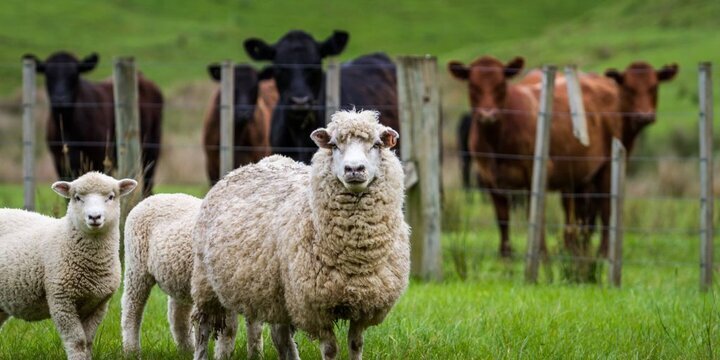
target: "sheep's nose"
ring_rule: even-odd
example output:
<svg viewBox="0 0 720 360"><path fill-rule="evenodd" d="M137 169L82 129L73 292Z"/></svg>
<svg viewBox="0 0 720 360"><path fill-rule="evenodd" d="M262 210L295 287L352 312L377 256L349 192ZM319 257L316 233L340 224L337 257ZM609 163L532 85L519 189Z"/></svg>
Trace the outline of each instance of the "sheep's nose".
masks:
<svg viewBox="0 0 720 360"><path fill-rule="evenodd" d="M102 219L102 215L87 215L88 220L94 222L98 221Z"/></svg>
<svg viewBox="0 0 720 360"><path fill-rule="evenodd" d="M365 166L361 164L360 165L350 166L352 165L347 165L344 167L345 173L357 173L362 172L365 170Z"/></svg>

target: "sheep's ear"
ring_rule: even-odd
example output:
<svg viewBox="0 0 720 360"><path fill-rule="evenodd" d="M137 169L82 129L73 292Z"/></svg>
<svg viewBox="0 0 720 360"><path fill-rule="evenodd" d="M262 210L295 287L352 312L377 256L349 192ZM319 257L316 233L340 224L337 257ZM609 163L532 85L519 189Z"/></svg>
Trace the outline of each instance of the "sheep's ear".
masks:
<svg viewBox="0 0 720 360"><path fill-rule="evenodd" d="M394 147L397 143L397 141L399 138L399 134L394 130L390 128L386 128L380 135L380 138L383 143L385 147L389 149Z"/></svg>
<svg viewBox="0 0 720 360"><path fill-rule="evenodd" d="M332 145L330 144L331 138L330 134L323 127L312 132L310 136L313 141L315 142L318 147L326 149L331 149Z"/></svg>
<svg viewBox="0 0 720 360"><path fill-rule="evenodd" d="M65 198L70 198L70 191L71 185L69 182L63 181L60 181L53 183L51 187L53 191L54 191L61 196Z"/></svg>
<svg viewBox="0 0 720 360"><path fill-rule="evenodd" d="M119 189L120 191L119 196L124 196L128 194L133 191L136 187L138 182L132 179L123 179L118 181Z"/></svg>

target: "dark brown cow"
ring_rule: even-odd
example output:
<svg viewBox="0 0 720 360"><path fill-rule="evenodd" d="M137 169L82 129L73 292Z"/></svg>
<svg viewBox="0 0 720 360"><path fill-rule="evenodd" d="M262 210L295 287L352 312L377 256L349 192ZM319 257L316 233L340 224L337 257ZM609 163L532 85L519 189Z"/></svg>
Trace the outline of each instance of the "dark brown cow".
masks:
<svg viewBox="0 0 720 360"><path fill-rule="evenodd" d="M94 53L81 60L68 52L60 51L52 55L44 62L33 55L24 56L35 61L37 72L45 75L45 82L51 108L47 124L46 140L52 155L58 176L62 179L72 179L90 170L109 172L115 167L115 118L112 80L108 80L96 83L85 80L80 76L94 69L99 61L98 55ZM153 179L160 148L163 97L157 85L138 74L138 90L140 117L140 134L142 146L142 162L144 169L144 194L149 195L154 185Z"/></svg>
<svg viewBox="0 0 720 360"><path fill-rule="evenodd" d="M468 81L470 101L472 106L472 121L469 140L469 148L479 173L481 185L487 188L492 198L501 235L500 252L501 256L511 256L511 249L509 238L509 198L507 190L521 189L530 190L537 118L539 86L516 84L509 84L508 80L521 71L525 61L519 57L505 64L492 57L486 56L478 59L468 66L455 61L448 63L449 70L456 78ZM548 162L548 188L565 192L574 192L579 188L596 181L607 161L604 157L610 150L612 135L618 135L620 124L603 121L597 117L589 116L588 123L591 144L587 148L574 138L566 99L557 95L554 99L555 114L551 128L550 158ZM579 156L592 157L592 161L566 161ZM544 239L541 246L545 252ZM592 112L593 107L589 106L588 112Z"/></svg>
<svg viewBox="0 0 720 360"><path fill-rule="evenodd" d="M233 158L234 168L258 161L264 157L270 155L269 131L272 112L278 100L278 94L272 75L272 71L269 67L259 73L249 65L236 65L234 69L234 144L235 148ZM219 150L220 140L220 89L218 88L213 95L211 104L205 118L203 133L203 144L206 156L206 168L211 184L214 185L220 178ZM208 67L209 75L216 81L220 81L220 65L211 63Z"/></svg>

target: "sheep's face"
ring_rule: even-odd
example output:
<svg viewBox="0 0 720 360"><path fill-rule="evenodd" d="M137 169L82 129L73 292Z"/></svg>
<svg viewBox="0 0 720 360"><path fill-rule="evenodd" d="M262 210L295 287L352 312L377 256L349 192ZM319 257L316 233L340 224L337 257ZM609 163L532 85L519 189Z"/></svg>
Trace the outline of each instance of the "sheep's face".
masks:
<svg viewBox="0 0 720 360"><path fill-rule="evenodd" d="M332 172L348 191L355 193L363 193L376 177L382 159L381 150L392 148L397 142L399 136L396 131L380 125L381 130L374 135L367 138L356 136L349 136L339 140L336 133L331 134L325 129L317 129L310 136L320 148L332 150Z"/></svg>
<svg viewBox="0 0 720 360"><path fill-rule="evenodd" d="M70 199L67 212L68 216L76 228L88 233L95 234L104 233L113 226L116 226L120 213L119 198L128 194L137 186L137 181L130 179L116 180L111 177L98 173L88 173L72 182L59 181L52 185L52 189L61 196Z"/></svg>

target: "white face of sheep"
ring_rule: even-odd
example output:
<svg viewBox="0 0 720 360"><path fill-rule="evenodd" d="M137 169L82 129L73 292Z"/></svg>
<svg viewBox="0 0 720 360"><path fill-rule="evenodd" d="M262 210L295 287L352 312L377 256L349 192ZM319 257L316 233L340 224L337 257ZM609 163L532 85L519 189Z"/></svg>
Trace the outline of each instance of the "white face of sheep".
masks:
<svg viewBox="0 0 720 360"><path fill-rule="evenodd" d="M52 189L61 196L70 199L67 211L68 215L76 228L88 233L103 233L107 229L116 224L120 214L120 207L119 198L128 194L137 186L137 181L130 179L116 180L107 176L108 181L115 182L98 189L87 190L78 186L78 182L83 181L82 177L72 182L59 181L53 184Z"/></svg>
<svg viewBox="0 0 720 360"><path fill-rule="evenodd" d="M335 134L331 134L324 128L315 130L311 135L312 140L321 148L332 150L332 171L345 188L354 193L360 193L366 190L369 184L374 180L381 162L381 151L385 148L389 149L396 145L399 134L393 129L379 125L380 130L375 138L367 139L356 137L351 137L342 142L337 139Z"/></svg>

